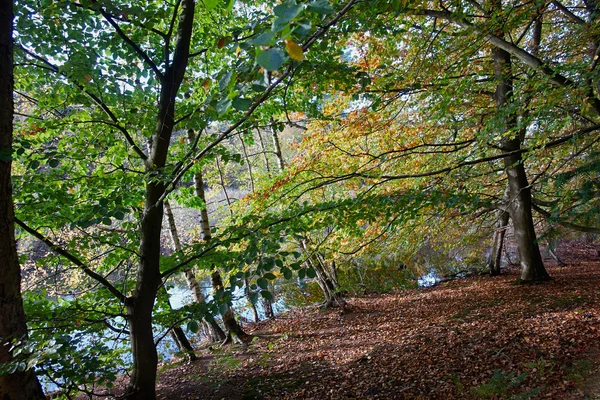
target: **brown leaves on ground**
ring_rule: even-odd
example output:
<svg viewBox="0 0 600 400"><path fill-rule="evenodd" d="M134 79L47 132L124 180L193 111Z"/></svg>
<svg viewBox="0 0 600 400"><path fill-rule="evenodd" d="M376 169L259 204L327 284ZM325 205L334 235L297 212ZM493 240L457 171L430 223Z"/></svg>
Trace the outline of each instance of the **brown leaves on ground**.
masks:
<svg viewBox="0 0 600 400"><path fill-rule="evenodd" d="M220 354L205 354L204 361L164 371L160 377L158 390L160 399L429 399L470 398L507 399L534 398L565 399L592 398L598 395L598 362L600 358L600 263L597 258L562 267L549 267L554 280L543 284L526 286L514 285L517 271L498 277L478 277L448 282L433 288L348 299L349 309L345 311L305 309L290 312L251 328L260 338L246 349L223 349Z"/></svg>

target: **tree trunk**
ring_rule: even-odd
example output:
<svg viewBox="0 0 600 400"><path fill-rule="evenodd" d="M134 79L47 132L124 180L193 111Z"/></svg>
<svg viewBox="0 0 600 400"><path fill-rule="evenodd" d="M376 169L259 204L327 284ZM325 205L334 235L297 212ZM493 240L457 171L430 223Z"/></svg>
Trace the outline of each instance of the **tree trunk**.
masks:
<svg viewBox="0 0 600 400"><path fill-rule="evenodd" d="M223 316L223 321L226 328L228 332L232 339L236 340L236 338L245 343L252 337L243 331L243 330L236 320L232 309L230 307ZM213 289L216 292L224 289L224 287L220 273L216 267L211 274Z"/></svg>
<svg viewBox="0 0 600 400"><path fill-rule="evenodd" d="M244 280L246 291L247 300L250 302L253 312L254 318L254 322L259 322L260 320L256 305L252 302L251 297L251 291L248 279L249 278L245 277Z"/></svg>
<svg viewBox="0 0 600 400"><path fill-rule="evenodd" d="M274 148L274 152L276 156L277 161L279 170L280 172L284 170L285 166L277 130L273 125L274 121L272 119L271 122L271 130L272 140Z"/></svg>
<svg viewBox="0 0 600 400"><path fill-rule="evenodd" d="M325 301L324 306L327 307L339 306L343 307L345 303L338 290L337 282L334 282L331 278L331 273L327 272L327 267L322 258L317 254L313 254L307 258L307 262L308 266L314 269L316 274L316 279L325 296ZM306 238L300 242L302 251L306 254L309 254L309 251Z"/></svg>
<svg viewBox="0 0 600 400"><path fill-rule="evenodd" d="M235 319L232 308L230 308L223 316L223 322L230 336L236 337L240 340L245 341L251 337L244 332ZM200 215L201 219L201 228L202 240L208 243L212 240L212 234L210 230L210 223L208 213L206 206L201 211ZM203 179L201 171L195 175L195 187L197 196L206 204ZM224 288L221 276L215 265L210 275L213 288L215 292ZM221 171L217 160L217 164L221 178L221 184L226 195L229 205L229 199L226 192ZM193 139L193 131L188 138Z"/></svg>
<svg viewBox="0 0 600 400"><path fill-rule="evenodd" d="M260 130L261 129L257 129L258 139L259 137L259 143L264 160L265 168L268 176L270 176L270 165L268 157L266 148L264 144L262 134Z"/></svg>
<svg viewBox="0 0 600 400"><path fill-rule="evenodd" d="M14 212L12 200L11 171L12 132L13 110L13 55L12 36L13 6L12 1L0 0L0 7L0 339L0 364L7 363L14 359L10 349L13 340L27 339L26 318L23 307L20 284L21 278L14 232ZM33 370L25 370L8 375L0 376L0 400L14 400L45 399L43 391Z"/></svg>
<svg viewBox="0 0 600 400"><path fill-rule="evenodd" d="M140 226L140 264L136 280L136 286L132 296L126 300L127 319L129 323L133 360L133 367L126 398L138 400L154 400L156 396L155 387L158 358L153 336L152 320L153 308L159 286L162 282L160 271L160 252L161 236L164 207L161 198L165 191L165 184L160 178L162 171L166 164L170 142L175 123L175 108L176 98L187 67L194 18L195 0L183 0L181 4L175 49L172 63L167 67L161 80L161 88L159 97L157 122L151 154L146 162L146 175L145 204Z"/></svg>
<svg viewBox="0 0 600 400"><path fill-rule="evenodd" d="M491 276L496 276L501 274L501 268L502 252L509 220L509 213L505 210L499 210L497 214L497 228L494 233L493 237L493 241L490 254L487 262L487 266ZM507 186L503 201L502 207L507 206L509 192L509 188Z"/></svg>
<svg viewBox="0 0 600 400"><path fill-rule="evenodd" d="M183 330L179 325L175 325L171 330L170 334L176 345L179 351L186 354L186 358L190 361L198 360L194 352L194 349L188 339ZM170 310L174 309L173 308L169 296L170 296L164 285L161 286L164 295L166 296L166 301Z"/></svg>
<svg viewBox="0 0 600 400"><path fill-rule="evenodd" d="M268 319L274 319L275 317L274 309L273 308L272 301L267 299L263 299L263 302L265 310L265 317Z"/></svg>
<svg viewBox="0 0 600 400"><path fill-rule="evenodd" d="M247 150L246 146L242 138L240 136L240 140L242 147L247 167L250 181L250 189L251 193L255 193L255 186L253 173L251 164Z"/></svg>
<svg viewBox="0 0 600 400"><path fill-rule="evenodd" d="M507 173L509 189L509 204L508 208L513 224L516 242L521 262L521 272L520 281L525 282L540 281L550 279L545 269L536 239L536 235L533 222L531 192L522 158L521 153L514 153L504 158L504 163ZM493 55L495 74L498 83L494 95L498 111L503 111L509 104L512 94L513 87L511 57L509 53L499 48L493 48ZM521 149L521 141L518 135L513 134L503 138L501 142L501 149L505 152L512 152ZM516 127L516 119L513 114L505 116L505 126L501 127L502 134ZM502 9L500 0L495 0L496 9Z"/></svg>
<svg viewBox="0 0 600 400"><path fill-rule="evenodd" d="M498 223L497 228L494 233L492 246L487 265L491 276L496 276L501 274L501 268L502 250L504 246L504 241L507 227L508 227L509 218L509 214L506 212L501 212Z"/></svg>
<svg viewBox="0 0 600 400"><path fill-rule="evenodd" d="M225 334L217 322L213 320L209 321L203 317L202 324L204 332L209 342L219 342L225 339ZM206 301L199 284L193 271L188 268L183 271L188 287L192 293L195 302L201 304L205 304ZM165 201L165 206L171 239L173 240L176 251L181 251L182 248L173 214L169 202Z"/></svg>

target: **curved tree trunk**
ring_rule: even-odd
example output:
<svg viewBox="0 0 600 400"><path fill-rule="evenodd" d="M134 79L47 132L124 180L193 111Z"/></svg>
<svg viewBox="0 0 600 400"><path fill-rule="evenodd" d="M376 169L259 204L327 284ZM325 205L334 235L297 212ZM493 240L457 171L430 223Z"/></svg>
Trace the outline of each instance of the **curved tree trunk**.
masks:
<svg viewBox="0 0 600 400"><path fill-rule="evenodd" d="M0 365L14 360L10 349L12 340L27 339L26 317L24 312L21 294L21 278L14 232L14 212L12 200L11 169L12 129L13 113L13 59L12 34L13 8L12 1L0 0L0 7ZM0 399L13 400L32 400L45 398L38 380L33 370L27 370L8 375L0 376Z"/></svg>
<svg viewBox="0 0 600 400"><path fill-rule="evenodd" d="M317 253L311 255L306 261L309 267L314 268L316 275L316 280L324 294L325 298L324 307L331 307L338 306L342 307L346 304L339 292L339 288L337 283L337 279L332 279L334 272L329 271L323 259L324 258ZM306 238L300 242L302 251L306 254L309 254L309 251ZM331 267L335 267L334 263Z"/></svg>

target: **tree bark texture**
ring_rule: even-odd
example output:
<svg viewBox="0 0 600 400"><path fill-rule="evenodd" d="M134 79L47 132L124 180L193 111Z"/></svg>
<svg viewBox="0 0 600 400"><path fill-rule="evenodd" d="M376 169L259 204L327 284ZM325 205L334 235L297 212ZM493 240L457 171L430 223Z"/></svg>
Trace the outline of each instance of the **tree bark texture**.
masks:
<svg viewBox="0 0 600 400"><path fill-rule="evenodd" d="M271 132L274 151L277 161L278 168L280 172L284 170L285 166L285 165L282 152L278 135L277 130L273 124L273 120L271 120Z"/></svg>
<svg viewBox="0 0 600 400"><path fill-rule="evenodd" d="M507 173L509 189L508 210L513 223L515 238L521 262L521 272L520 281L525 282L540 281L550 279L543 264L533 223L531 189L529 185L521 153L516 152L504 158L504 165ZM513 94L512 64L510 53L498 47L494 47L493 54L495 76L498 83L494 95L497 108L500 112L507 107ZM503 138L500 145L504 152L518 151L521 147L521 141L518 135L513 134ZM503 134L516 127L516 117L512 114L505 116L505 125L500 128ZM495 0L494 5L496 10L501 10L501 1Z"/></svg>
<svg viewBox="0 0 600 400"><path fill-rule="evenodd" d="M12 44L13 12L13 6L12 1L0 0L0 365L14 360L10 350L13 340L27 339L26 317L24 312L21 294L21 278L14 232L14 210L12 200L11 167L13 105L13 48ZM38 380L33 370L27 370L0 377L0 400L32 400L45 398Z"/></svg>

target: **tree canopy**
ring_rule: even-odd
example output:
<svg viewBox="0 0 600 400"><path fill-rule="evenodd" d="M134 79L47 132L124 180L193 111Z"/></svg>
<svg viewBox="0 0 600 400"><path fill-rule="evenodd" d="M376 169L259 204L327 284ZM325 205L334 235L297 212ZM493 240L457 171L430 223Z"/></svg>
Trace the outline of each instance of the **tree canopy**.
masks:
<svg viewBox="0 0 600 400"><path fill-rule="evenodd" d="M484 269L493 249L504 243L493 238L510 224L518 251L523 283L549 280L539 249L540 240L555 240L557 228L600 234L600 136L599 7L596 1L538 1L528 2L332 0L270 2L233 0L119 1L84 0L68 1L14 1L14 108L12 183L29 339L14 343L16 362L5 364L4 373L32 369L62 395L110 388L119 375L129 373L128 399L154 399L159 351L168 334L183 326L189 334L214 329L218 339L221 320L229 336L249 341L232 316L238 296L245 294L257 317L257 303L272 315L279 284L318 283L327 306L342 305L346 285L375 263L407 271L407 280L435 271L442 275ZM182 307L173 307L168 290L186 280L196 300ZM211 289L206 298L196 281L210 278Z"/></svg>

